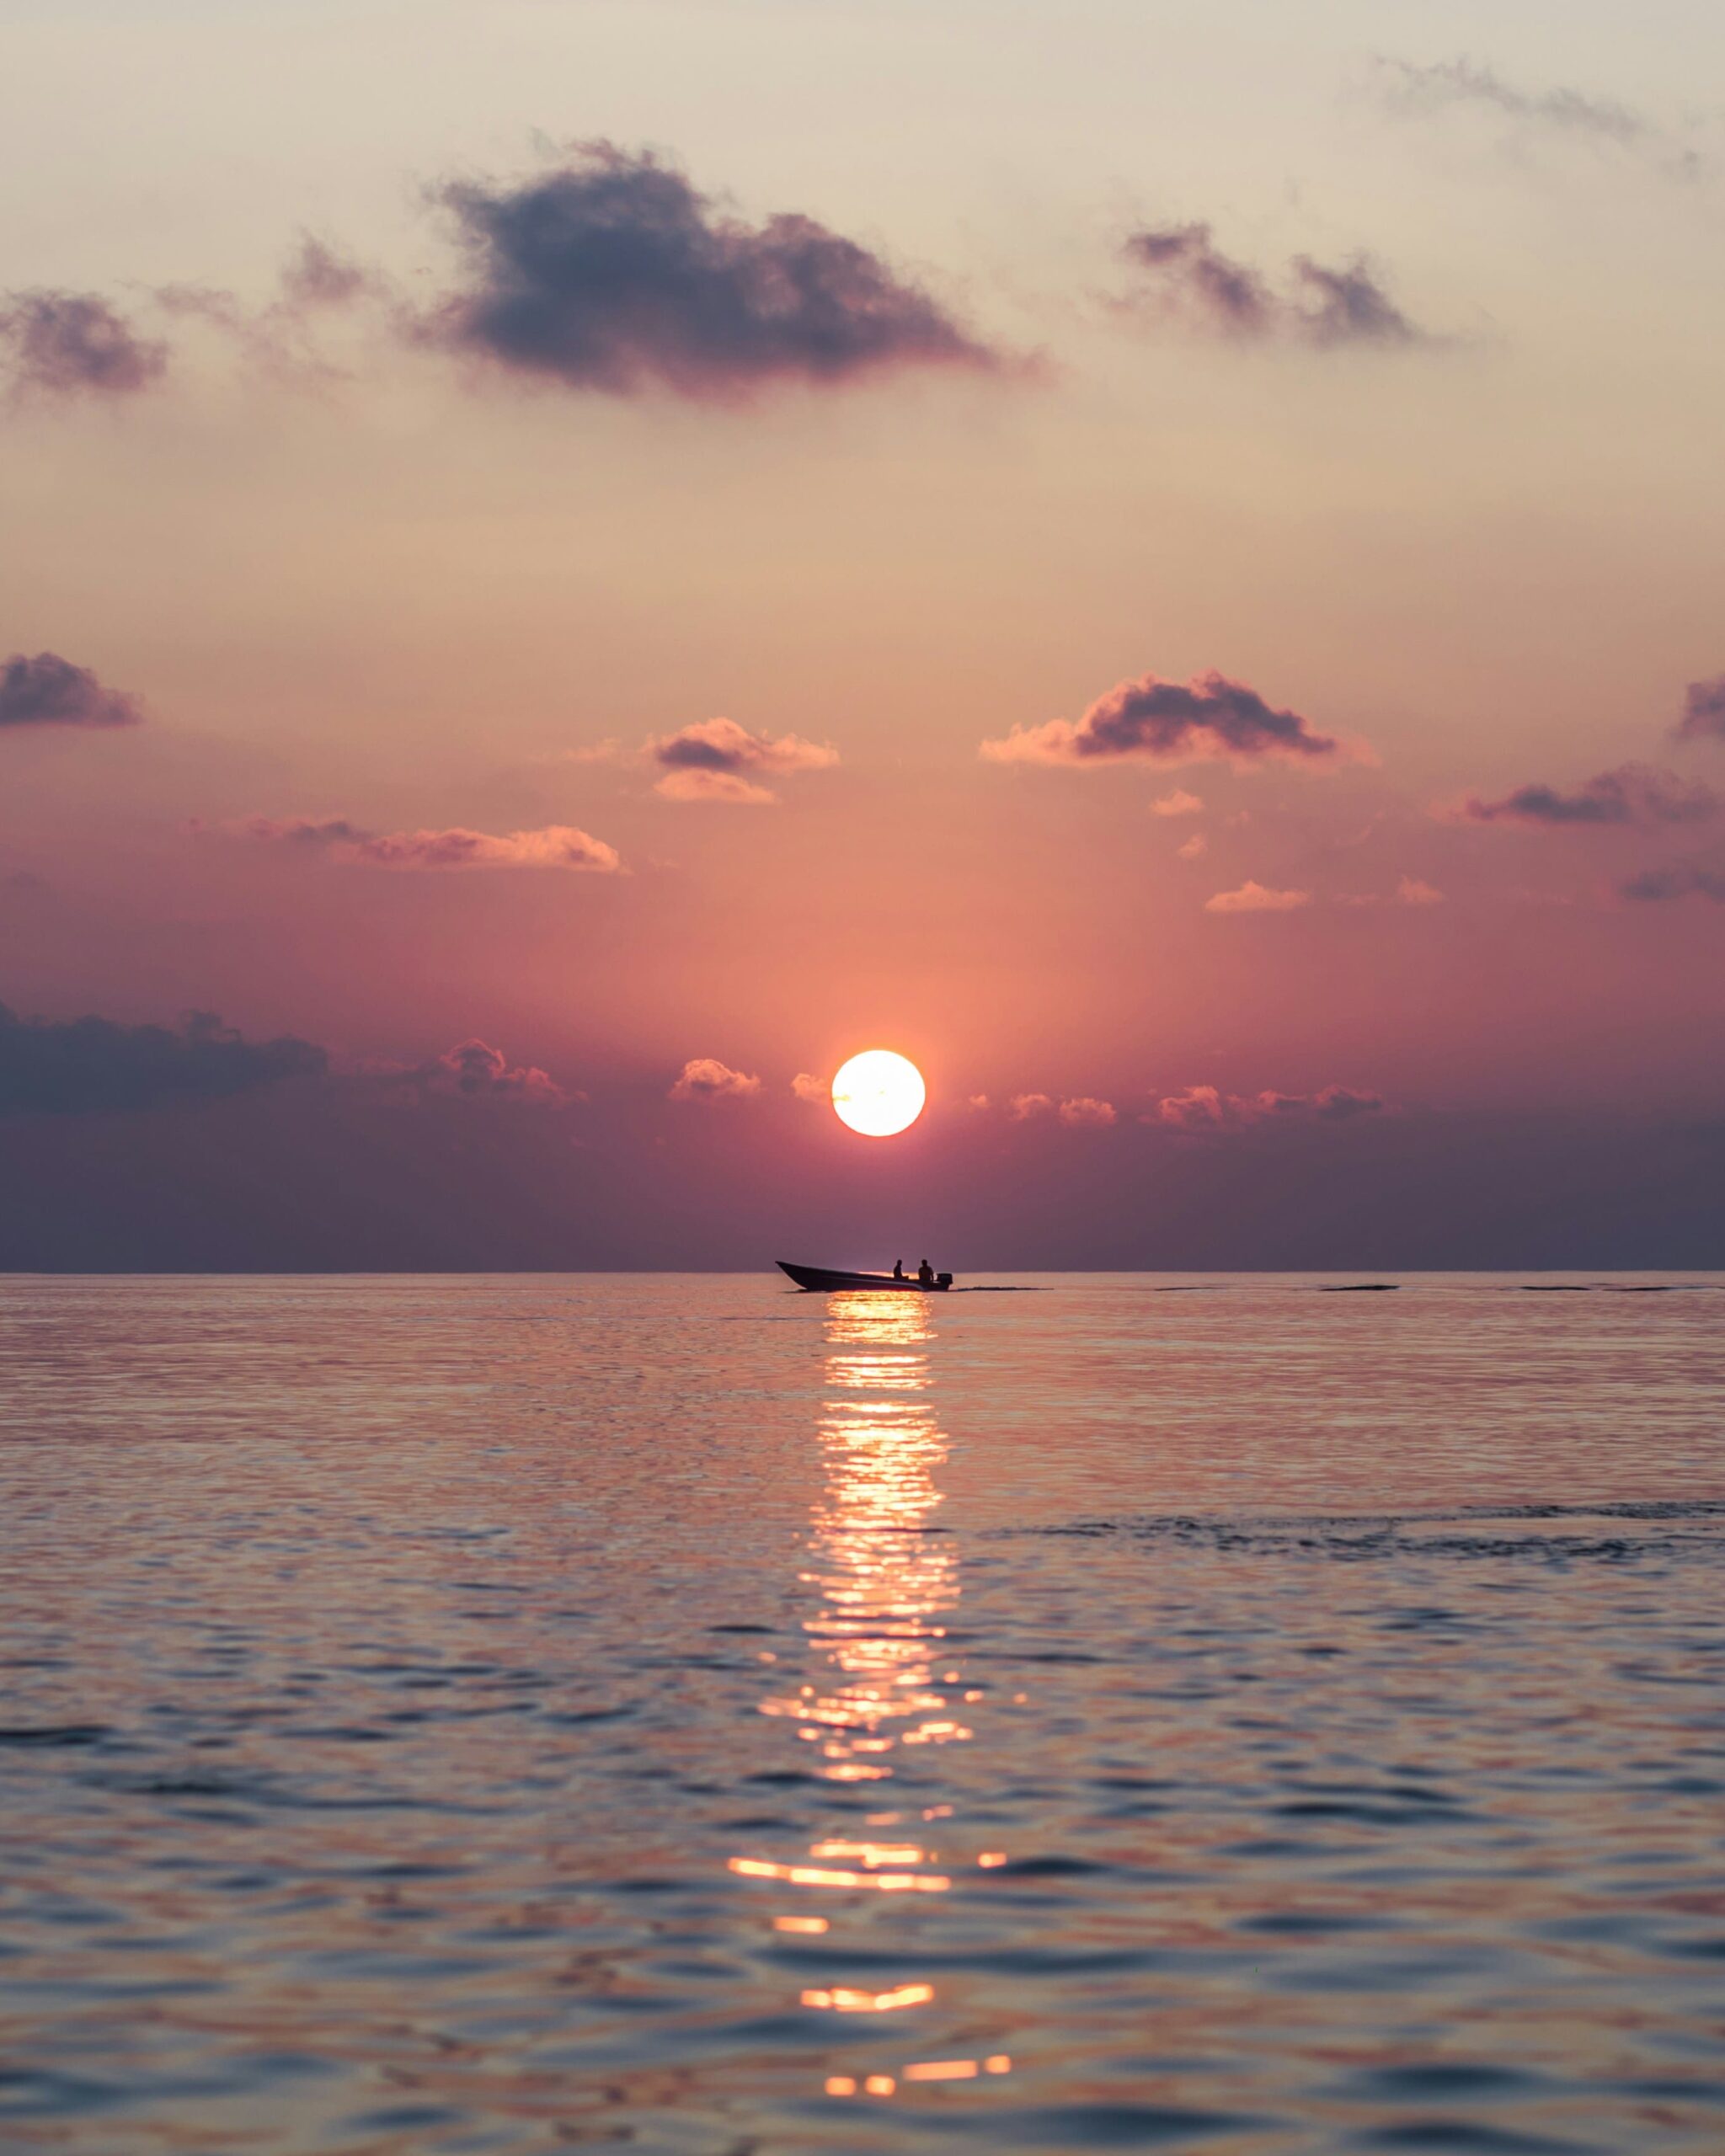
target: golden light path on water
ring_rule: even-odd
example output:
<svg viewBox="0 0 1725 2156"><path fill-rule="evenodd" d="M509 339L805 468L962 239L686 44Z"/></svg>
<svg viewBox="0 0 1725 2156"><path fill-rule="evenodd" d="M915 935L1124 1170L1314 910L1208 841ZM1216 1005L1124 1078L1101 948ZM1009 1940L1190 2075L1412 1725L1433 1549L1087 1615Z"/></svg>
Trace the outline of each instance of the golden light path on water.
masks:
<svg viewBox="0 0 1725 2156"><path fill-rule="evenodd" d="M902 1750L974 1741L961 1710L982 1700L946 1655L944 1616L959 1600L957 1551L934 1528L943 1497L934 1477L947 1459L947 1440L933 1414L927 1347L932 1331L927 1297L862 1293L829 1299L825 1402L819 1433L825 1480L810 1524L810 1568L798 1576L820 1605L803 1624L816 1659L810 1679L761 1700L759 1712L794 1727L794 1741L815 1748L815 1774L831 1784L880 1785L881 1807L863 1816L864 1833L825 1835L789 1860L750 1852L729 1860L733 1874L814 1894L931 1896L961 1891L969 1875L1004 1865L1005 1851L976 1850L960 1860L942 1854L963 1837L950 1803L893 1807L890 1788ZM966 2080L1011 2072L1012 2058L1001 2051L957 2058L916 2057L909 2027L869 2071L825 2077L825 2094L836 2097L889 2098L905 2084ZM835 1983L802 1988L801 2006L842 2015L905 2015L935 2001L936 1986L911 1972L890 1986ZM853 1899L820 1914L804 1905L773 1913L771 1926L781 1933L826 1935L861 1903Z"/></svg>

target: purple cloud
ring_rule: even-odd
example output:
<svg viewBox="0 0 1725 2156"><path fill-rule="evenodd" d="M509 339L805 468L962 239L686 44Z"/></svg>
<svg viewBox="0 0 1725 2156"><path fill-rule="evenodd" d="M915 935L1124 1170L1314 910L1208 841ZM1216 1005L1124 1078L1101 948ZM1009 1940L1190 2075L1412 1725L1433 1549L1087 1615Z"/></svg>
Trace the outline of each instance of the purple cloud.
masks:
<svg viewBox="0 0 1725 2156"><path fill-rule="evenodd" d="M1677 739L1725 739L1725 674L1708 680L1690 682L1685 692L1684 714L1674 731Z"/></svg>
<svg viewBox="0 0 1725 2156"><path fill-rule="evenodd" d="M1469 796L1455 813L1465 819L1480 822L1507 821L1545 827L1647 827L1704 821L1718 813L1719 798L1709 787L1642 765L1631 764L1593 776L1567 793L1546 783L1528 783L1496 801Z"/></svg>
<svg viewBox="0 0 1725 2156"><path fill-rule="evenodd" d="M1212 670L1183 685L1148 675L1120 683L1090 707L1077 724L1060 718L1033 728L1014 727L1007 739L984 742L979 753L988 760L1077 764L1138 757L1172 766L1217 758L1247 765L1273 757L1322 760L1340 757L1341 744L1314 731L1306 719L1292 711L1274 709L1256 691Z"/></svg>
<svg viewBox="0 0 1725 2156"><path fill-rule="evenodd" d="M36 290L0 296L0 347L16 387L50 394L124 395L149 387L166 372L168 356L166 344L142 338L107 302L97 296Z"/></svg>
<svg viewBox="0 0 1725 2156"><path fill-rule="evenodd" d="M1725 873L1692 864L1680 864L1648 871L1620 885L1621 895L1633 901L1666 902L1694 896L1725 905Z"/></svg>
<svg viewBox="0 0 1725 2156"><path fill-rule="evenodd" d="M964 332L932 296L902 278L868 249L800 215L776 215L756 227L723 212L676 168L601 141L579 146L561 168L514 185L456 181L441 190L467 247L473 277L437 311L427 334L519 374L575 389L628 396L655 384L692 398L729 398L776 381L830 386L899 365L995 367L997 357Z"/></svg>
<svg viewBox="0 0 1725 2156"><path fill-rule="evenodd" d="M665 771L654 790L670 798L766 804L777 800L771 789L756 782L756 776L827 768L839 762L838 752L829 744L818 744L791 733L777 739L753 734L727 718L691 723L672 735L648 742L646 754Z"/></svg>
<svg viewBox="0 0 1725 2156"><path fill-rule="evenodd" d="M237 826L238 835L257 841L333 851L339 858L404 871L425 871L523 867L548 867L601 873L619 873L622 866L616 848L575 827L552 826L505 834L491 834L460 827L377 834L342 817L323 819L254 816Z"/></svg>
<svg viewBox="0 0 1725 2156"><path fill-rule="evenodd" d="M323 1075L328 1065L324 1049L291 1036L252 1043L207 1012L188 1013L175 1031L156 1025L126 1025L93 1016L65 1022L24 1019L0 1005L0 1117L126 1113L176 1101L190 1102L230 1097L292 1077Z"/></svg>
<svg viewBox="0 0 1725 2156"><path fill-rule="evenodd" d="M1278 293L1260 271L1225 255L1215 247L1209 223L1195 222L1183 226L1142 230L1130 236L1120 250L1129 263L1146 275L1146 285L1139 295L1199 328L1248 341L1284 340L1331 347L1349 344L1407 344L1430 340L1395 304L1364 256L1335 268L1301 254L1290 264L1287 291Z"/></svg>
<svg viewBox="0 0 1725 2156"><path fill-rule="evenodd" d="M0 665L0 730L17 727L52 725L89 728L107 728L139 724L143 712L134 696L104 686L91 670L77 665L51 652L42 652L33 657L16 654Z"/></svg>

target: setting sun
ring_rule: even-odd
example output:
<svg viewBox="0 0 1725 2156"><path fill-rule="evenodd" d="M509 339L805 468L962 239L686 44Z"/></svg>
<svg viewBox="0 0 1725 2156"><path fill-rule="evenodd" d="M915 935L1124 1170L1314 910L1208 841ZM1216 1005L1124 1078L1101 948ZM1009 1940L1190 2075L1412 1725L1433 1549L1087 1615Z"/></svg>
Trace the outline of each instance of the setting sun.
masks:
<svg viewBox="0 0 1725 2156"><path fill-rule="evenodd" d="M924 1080L915 1065L896 1052L873 1049L853 1056L842 1065L832 1081L832 1102L838 1117L853 1131L873 1137L893 1136L909 1128L920 1116L927 1098Z"/></svg>

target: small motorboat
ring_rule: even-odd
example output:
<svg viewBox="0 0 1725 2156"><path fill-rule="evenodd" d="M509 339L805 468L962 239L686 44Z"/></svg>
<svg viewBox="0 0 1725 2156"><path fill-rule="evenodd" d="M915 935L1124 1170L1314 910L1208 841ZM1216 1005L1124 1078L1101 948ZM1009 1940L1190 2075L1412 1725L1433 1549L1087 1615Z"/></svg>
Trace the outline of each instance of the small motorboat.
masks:
<svg viewBox="0 0 1725 2156"><path fill-rule="evenodd" d="M953 1275L949 1273L937 1273L932 1282L924 1283L914 1274L896 1277L893 1274L836 1270L777 1261L780 1269L799 1288L810 1292L881 1291L922 1293L947 1291L952 1286Z"/></svg>

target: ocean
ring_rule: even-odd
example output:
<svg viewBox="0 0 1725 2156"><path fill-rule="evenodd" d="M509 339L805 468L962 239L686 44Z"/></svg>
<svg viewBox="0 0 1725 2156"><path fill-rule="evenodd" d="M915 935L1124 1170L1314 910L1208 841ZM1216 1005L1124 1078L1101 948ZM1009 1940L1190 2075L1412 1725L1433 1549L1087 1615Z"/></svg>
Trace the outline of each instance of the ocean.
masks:
<svg viewBox="0 0 1725 2156"><path fill-rule="evenodd" d="M1311 1277L1048 1276L940 1298L802 1296L770 1276L4 1279L0 1295L0 2144L110 2155L549 2151L589 2145L676 2156L954 2150L1695 2152L1725 2148L1725 1276L1407 1276L1392 1294Z"/></svg>

